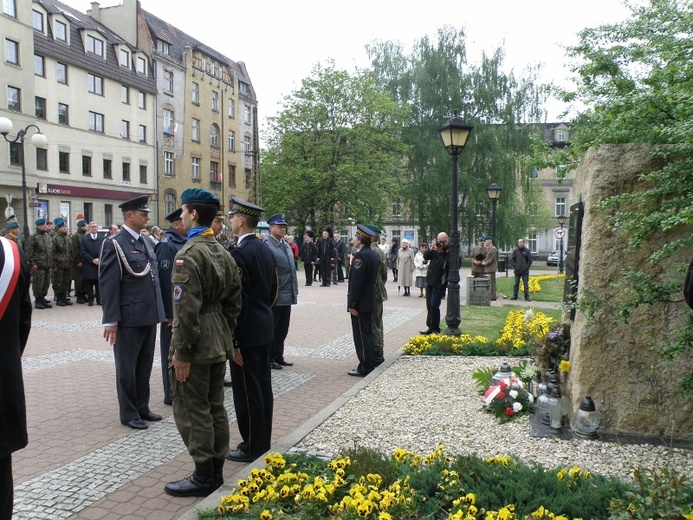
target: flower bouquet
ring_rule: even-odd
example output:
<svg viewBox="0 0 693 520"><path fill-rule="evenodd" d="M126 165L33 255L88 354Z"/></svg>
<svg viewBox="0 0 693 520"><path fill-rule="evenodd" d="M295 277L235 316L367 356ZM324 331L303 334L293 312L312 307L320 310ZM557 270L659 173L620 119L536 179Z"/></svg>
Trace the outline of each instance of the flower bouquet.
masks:
<svg viewBox="0 0 693 520"><path fill-rule="evenodd" d="M489 412L494 414L498 423L502 424L510 420L515 417L528 414L534 409L534 397L524 387L523 383L517 376L513 375L509 380L501 380L499 384L489 386L484 395L484 409Z"/></svg>

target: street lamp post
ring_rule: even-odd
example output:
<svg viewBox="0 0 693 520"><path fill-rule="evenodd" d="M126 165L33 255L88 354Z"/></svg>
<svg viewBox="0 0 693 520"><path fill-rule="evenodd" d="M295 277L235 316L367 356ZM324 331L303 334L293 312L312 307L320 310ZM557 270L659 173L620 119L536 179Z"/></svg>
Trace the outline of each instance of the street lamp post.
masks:
<svg viewBox="0 0 693 520"><path fill-rule="evenodd" d="M37 148L46 148L48 142L46 137L36 125L30 124L22 130L18 131L15 139L9 139L8 134L13 130L13 124L8 118L0 117L0 133L8 143L19 143L20 147L20 155L22 179L23 215L23 233L25 244L29 236L28 213L27 197L26 176L24 145L25 136L29 129L33 128L37 131L31 138L32 144Z"/></svg>
<svg viewBox="0 0 693 520"><path fill-rule="evenodd" d="M460 309L460 284L459 267L460 245L460 233L458 225L458 158L465 146L473 128L464 122L455 110L452 118L443 125L439 130L440 135L446 150L452 159L452 188L451 211L451 228L450 247L448 256L449 260L448 289L446 320L447 327L446 334L458 336L462 333L459 327L461 322Z"/></svg>
<svg viewBox="0 0 693 520"><path fill-rule="evenodd" d="M560 245L558 265L559 267L559 274L564 273L564 233L563 229L567 219L568 218L564 215L557 216L557 220L560 226Z"/></svg>
<svg viewBox="0 0 693 520"><path fill-rule="evenodd" d="M503 189L494 182L486 189L488 197L492 200L492 242L495 247L497 245L496 240L496 215L498 200L500 197L502 190Z"/></svg>

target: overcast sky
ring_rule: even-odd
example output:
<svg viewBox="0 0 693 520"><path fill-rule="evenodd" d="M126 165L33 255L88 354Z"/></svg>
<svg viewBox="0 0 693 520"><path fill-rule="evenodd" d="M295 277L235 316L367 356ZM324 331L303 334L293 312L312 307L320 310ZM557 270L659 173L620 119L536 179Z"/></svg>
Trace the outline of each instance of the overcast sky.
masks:
<svg viewBox="0 0 693 520"><path fill-rule="evenodd" d="M140 0L143 8L234 60L245 62L258 97L262 130L265 118L277 113L282 98L300 86L301 80L309 75L314 64L332 58L338 67L349 70L370 65L363 46L375 40L394 40L402 43L408 51L412 43L427 34L433 36L441 26L448 25L466 30L468 61L476 62L482 51L491 52L502 44L506 52L506 68L520 72L529 64L543 63L543 81L567 85L569 74L562 45L576 43L576 33L581 29L624 20L630 13L621 0L584 0L580 2L561 2L545 0L512 1L428 0L423 2L384 0L355 0L339 3L327 0L253 0L248 2L208 0ZM87 0L62 0L83 13L91 7ZM556 121L563 107L555 103L549 106L549 121ZM102 0L101 7L119 4L118 0Z"/></svg>

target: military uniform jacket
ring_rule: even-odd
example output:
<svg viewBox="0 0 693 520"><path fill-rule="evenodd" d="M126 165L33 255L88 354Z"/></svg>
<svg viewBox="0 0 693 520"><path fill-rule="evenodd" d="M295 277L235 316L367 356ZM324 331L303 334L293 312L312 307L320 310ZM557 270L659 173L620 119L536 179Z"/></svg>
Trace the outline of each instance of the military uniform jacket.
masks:
<svg viewBox="0 0 693 520"><path fill-rule="evenodd" d="M84 280L98 280L98 265L93 264L93 260L100 257L101 247L104 241L104 237L96 235L96 239L92 239L91 234L86 233L84 236L80 244L80 257L83 265L82 270Z"/></svg>
<svg viewBox="0 0 693 520"><path fill-rule="evenodd" d="M173 229L166 230L164 239L155 246L155 252L157 257L160 286L164 309L166 319L173 319L172 285L171 280L174 267L174 261L176 255L186 243L187 238Z"/></svg>
<svg viewBox="0 0 693 520"><path fill-rule="evenodd" d="M484 273L495 273L497 270L497 250L495 246L491 246L490 248L487 248L485 260L486 264L484 267Z"/></svg>
<svg viewBox="0 0 693 520"><path fill-rule="evenodd" d="M298 284L296 270L292 251L289 245L284 241L279 241L270 235L265 243L273 254L276 267L278 282L278 293L275 306L288 306L297 304Z"/></svg>
<svg viewBox="0 0 693 520"><path fill-rule="evenodd" d="M87 234L85 230L80 229L70 237L72 241L73 245L73 252L74 264L75 266L80 263L83 263L81 255L81 245L82 241Z"/></svg>
<svg viewBox="0 0 693 520"><path fill-rule="evenodd" d="M169 359L175 358L180 361L201 364L223 363L233 355L233 332L237 325L237 320L241 310L241 280L236 262L211 234L210 236L197 236L188 241L176 255L171 279L173 290L173 328Z"/></svg>
<svg viewBox="0 0 693 520"><path fill-rule="evenodd" d="M348 293L348 309L352 308L359 312L369 313L375 311L376 299L376 282L378 275L379 262L378 255L369 247L363 247L352 257L354 258L349 278Z"/></svg>
<svg viewBox="0 0 693 520"><path fill-rule="evenodd" d="M34 234L29 236L27 243L26 250L27 255L30 266L36 265L39 269L50 269L54 267L53 256L53 249L52 240L48 233L38 231Z"/></svg>
<svg viewBox="0 0 693 520"><path fill-rule="evenodd" d="M483 260L486 255L486 249L484 246L476 245L472 247L471 254L472 265L471 270L472 273L476 273L483 274L484 272L484 265L477 265L472 262L479 260ZM476 258L480 256L482 258Z"/></svg>
<svg viewBox="0 0 693 520"><path fill-rule="evenodd" d="M158 271L156 257L152 247L151 241L144 239L142 243L135 239L125 228L117 233L106 238L102 246L99 269L99 280L104 324L115 323L124 327L152 326L165 321L162 298L160 293ZM120 253L116 248L116 242L124 258L120 258Z"/></svg>
<svg viewBox="0 0 693 520"><path fill-rule="evenodd" d="M242 283L242 308L234 334L236 345L246 348L268 345L274 341L274 321L272 308L277 292L277 281L274 257L265 244L255 235L248 235L235 247L231 250L231 254L238 266Z"/></svg>
<svg viewBox="0 0 693 520"><path fill-rule="evenodd" d="M58 232L53 239L53 255L55 267L62 269L69 269L73 267L74 263L74 246L71 237L64 233Z"/></svg>
<svg viewBox="0 0 693 520"><path fill-rule="evenodd" d="M387 258L382 249L376 244L372 244L371 249L375 252L378 257L379 262L378 265L378 275L376 279L376 299L381 302L388 300L386 285L388 274Z"/></svg>

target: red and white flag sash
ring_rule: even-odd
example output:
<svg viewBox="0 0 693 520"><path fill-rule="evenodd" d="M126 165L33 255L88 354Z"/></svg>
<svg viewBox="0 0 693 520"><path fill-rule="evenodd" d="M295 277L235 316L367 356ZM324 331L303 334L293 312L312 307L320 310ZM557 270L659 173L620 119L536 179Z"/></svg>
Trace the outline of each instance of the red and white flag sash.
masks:
<svg viewBox="0 0 693 520"><path fill-rule="evenodd" d="M20 275L20 258L18 245L12 241L0 236L0 243L4 251L4 263L2 266L0 274L0 318L1 320L11 300Z"/></svg>

